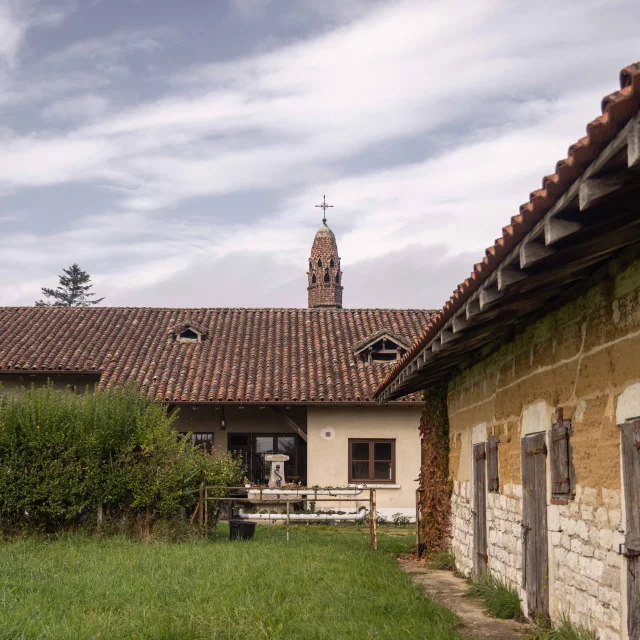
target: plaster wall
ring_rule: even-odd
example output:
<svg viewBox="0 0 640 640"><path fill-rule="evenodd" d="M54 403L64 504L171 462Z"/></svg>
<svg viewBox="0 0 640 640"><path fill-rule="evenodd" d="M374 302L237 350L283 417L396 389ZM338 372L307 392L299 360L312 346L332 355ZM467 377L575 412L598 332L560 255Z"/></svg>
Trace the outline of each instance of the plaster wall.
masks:
<svg viewBox="0 0 640 640"><path fill-rule="evenodd" d="M334 408L326 407L308 407L308 457L307 462L308 484L312 486L348 486L348 438L393 438L396 442L396 484L400 488L377 489L377 507L379 512L389 519L397 512L415 519L415 492L418 486L417 478L420 471L420 447L419 424L423 404L415 404L410 406ZM330 438L326 437L327 431L333 434Z"/></svg>
<svg viewBox="0 0 640 640"><path fill-rule="evenodd" d="M626 560L616 552L624 536L624 506L621 501L620 432L618 425L632 417L640 416L640 262L634 263L618 275L600 282L576 300L534 322L489 357L482 359L450 381L448 397L450 432L450 469L454 481L452 546L457 555L458 569L469 575L471 564L469 525L465 522L472 503L472 442L477 441L478 425L486 425L487 436L499 435L499 493L487 495L490 570L522 592L522 551L520 521L522 516L521 437L551 428L554 411L561 407L572 422L571 442L576 478L576 497L566 504L552 504L549 461L547 465L550 605L552 617L558 618L563 612L576 622L591 626L603 639L626 637Z"/></svg>

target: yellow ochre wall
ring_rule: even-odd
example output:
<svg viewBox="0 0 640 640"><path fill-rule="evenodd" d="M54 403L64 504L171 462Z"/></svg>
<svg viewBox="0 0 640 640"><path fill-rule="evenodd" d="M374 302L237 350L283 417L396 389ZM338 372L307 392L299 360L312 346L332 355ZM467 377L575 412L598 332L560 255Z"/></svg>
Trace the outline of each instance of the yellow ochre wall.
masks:
<svg viewBox="0 0 640 640"><path fill-rule="evenodd" d="M551 614L555 619L566 613L574 623L589 626L605 639L626 638L626 560L617 552L625 532L624 502L621 489L620 424L640 414L640 260L615 275L595 284L580 297L534 322L499 349L450 380L448 394L450 433L450 470L453 480L452 515L452 546L458 569L468 575L473 565L473 529L472 444L493 435L499 436L499 493L487 494L487 513L490 571L519 591L526 611L526 595L522 588L522 542L520 524L522 513L521 438L531 433L550 430L555 409L563 408L565 419L572 419L571 443L576 480L576 496L566 504L551 499L549 462L547 458L547 519L549 554L549 590Z"/></svg>

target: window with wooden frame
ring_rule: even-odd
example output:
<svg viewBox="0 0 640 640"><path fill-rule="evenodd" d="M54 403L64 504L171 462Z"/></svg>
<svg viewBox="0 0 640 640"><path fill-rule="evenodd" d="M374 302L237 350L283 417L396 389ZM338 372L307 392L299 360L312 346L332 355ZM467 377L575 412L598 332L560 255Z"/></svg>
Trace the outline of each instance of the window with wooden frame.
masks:
<svg viewBox="0 0 640 640"><path fill-rule="evenodd" d="M499 493L499 480L498 457L498 451L499 439L496 435L488 438L486 448L487 481L488 492Z"/></svg>
<svg viewBox="0 0 640 640"><path fill-rule="evenodd" d="M213 447L214 439L214 432L196 432L191 434L192 438L194 444L201 447L211 453Z"/></svg>
<svg viewBox="0 0 640 640"><path fill-rule="evenodd" d="M571 420L564 420L562 409L558 409L557 414L550 433L550 444L551 454L550 458L551 470L552 498L566 500L575 498L575 476L572 459L572 449L570 439L572 434L571 425Z"/></svg>
<svg viewBox="0 0 640 640"><path fill-rule="evenodd" d="M349 451L349 470L348 474L350 483L395 483L395 439L349 439L348 443Z"/></svg>

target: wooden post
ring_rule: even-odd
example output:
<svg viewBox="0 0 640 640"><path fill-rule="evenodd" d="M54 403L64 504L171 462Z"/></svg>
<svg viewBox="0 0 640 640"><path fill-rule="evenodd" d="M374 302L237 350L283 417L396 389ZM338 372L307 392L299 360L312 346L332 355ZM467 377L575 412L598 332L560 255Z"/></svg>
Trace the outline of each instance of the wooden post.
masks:
<svg viewBox="0 0 640 640"><path fill-rule="evenodd" d="M373 488L371 497L372 505L372 510L371 508L372 516L373 543L373 550L376 551L378 547L377 542L377 523L376 500L376 490Z"/></svg>
<svg viewBox="0 0 640 640"><path fill-rule="evenodd" d="M205 532L207 531L208 527L208 488L205 484L204 493L204 518Z"/></svg>
<svg viewBox="0 0 640 640"><path fill-rule="evenodd" d="M373 519L373 503L372 490L370 490L369 505L369 514L370 536L370 544L373 550L374 546Z"/></svg>
<svg viewBox="0 0 640 640"><path fill-rule="evenodd" d="M286 536L287 542L289 541L290 537L290 502L288 499L286 502L286 516L287 514L286 523Z"/></svg>
<svg viewBox="0 0 640 640"><path fill-rule="evenodd" d="M201 484L199 492L199 505L198 509L199 513L199 525L202 530L204 523L204 486L205 485Z"/></svg>
<svg viewBox="0 0 640 640"><path fill-rule="evenodd" d="M97 528L98 534L101 534L102 530L103 518L103 504L101 498L98 502L97 509Z"/></svg>
<svg viewBox="0 0 640 640"><path fill-rule="evenodd" d="M415 518L416 526L416 557L419 558L421 557L420 529L420 491L419 487L416 491L416 514Z"/></svg>

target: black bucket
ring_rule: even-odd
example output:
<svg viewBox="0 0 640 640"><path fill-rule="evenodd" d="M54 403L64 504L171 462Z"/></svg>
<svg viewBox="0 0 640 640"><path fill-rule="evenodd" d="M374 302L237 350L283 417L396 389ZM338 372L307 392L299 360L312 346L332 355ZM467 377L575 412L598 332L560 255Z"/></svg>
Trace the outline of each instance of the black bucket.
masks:
<svg viewBox="0 0 640 640"><path fill-rule="evenodd" d="M238 539L245 540L252 540L255 531L256 523L242 520L229 520L230 532L230 540L234 540Z"/></svg>

